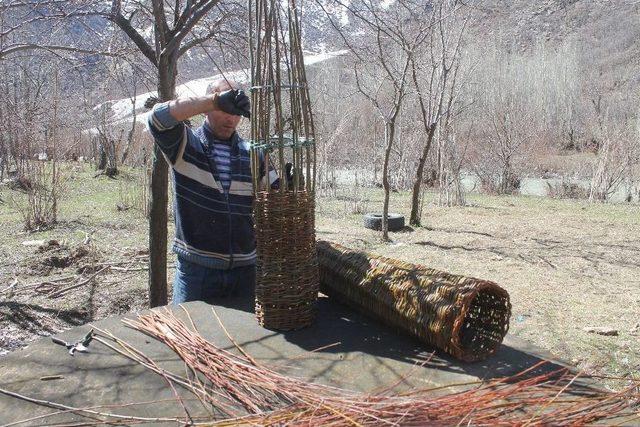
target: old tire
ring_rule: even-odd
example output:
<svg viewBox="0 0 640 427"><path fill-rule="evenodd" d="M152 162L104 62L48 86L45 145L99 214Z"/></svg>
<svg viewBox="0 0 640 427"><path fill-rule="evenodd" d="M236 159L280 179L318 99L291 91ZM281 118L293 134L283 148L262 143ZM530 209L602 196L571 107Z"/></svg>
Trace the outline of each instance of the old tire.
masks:
<svg viewBox="0 0 640 427"><path fill-rule="evenodd" d="M381 230L382 226L382 213L369 213L364 215L363 219L364 227L369 229L376 230ZM398 231L404 228L405 224L405 219L403 215L392 213L388 213L388 231Z"/></svg>

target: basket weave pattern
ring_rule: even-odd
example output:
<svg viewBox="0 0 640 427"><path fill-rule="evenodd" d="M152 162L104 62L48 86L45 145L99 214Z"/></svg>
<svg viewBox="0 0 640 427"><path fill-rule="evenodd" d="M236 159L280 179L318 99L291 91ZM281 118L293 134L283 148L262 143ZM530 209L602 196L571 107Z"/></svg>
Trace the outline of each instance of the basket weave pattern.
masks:
<svg viewBox="0 0 640 427"><path fill-rule="evenodd" d="M256 316L261 325L269 329L286 330L303 328L313 323L319 283L315 244L314 211L314 198L316 179L316 158L315 129L302 47L301 14L295 0L288 0L284 9L282 3L271 0L248 0L249 22L248 38L250 51L251 83L251 165L253 178L255 231L257 246ZM273 171L279 176L279 184L274 186L271 180Z"/></svg>
<svg viewBox="0 0 640 427"><path fill-rule="evenodd" d="M303 191L285 191L283 192L260 192L256 195L254 212L257 247L256 316L260 324L266 328L280 330L290 330L302 328L311 324L315 318L316 305L319 283L315 244L314 203L314 195Z"/></svg>
<svg viewBox="0 0 640 427"><path fill-rule="evenodd" d="M326 294L406 331L427 343L447 352L460 360L470 362L485 359L497 350L508 330L511 307L508 292L493 282L452 274L405 262L352 250L337 244L321 241L317 245L321 291Z"/></svg>

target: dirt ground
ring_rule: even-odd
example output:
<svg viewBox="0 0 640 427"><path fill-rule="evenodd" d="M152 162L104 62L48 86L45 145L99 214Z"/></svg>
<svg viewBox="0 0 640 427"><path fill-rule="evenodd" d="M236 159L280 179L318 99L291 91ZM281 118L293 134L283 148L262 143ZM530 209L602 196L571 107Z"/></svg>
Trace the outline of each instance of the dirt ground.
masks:
<svg viewBox="0 0 640 427"><path fill-rule="evenodd" d="M640 209L638 205L605 205L576 201L521 197L470 196L467 207L435 207L432 194L427 195L422 227L391 233L392 243L382 243L378 233L362 227L362 212L380 210L382 190L357 191L345 188L342 193L317 198L317 234L319 238L452 272L495 281L509 291L513 307L510 332L539 346L591 373L615 376L640 377ZM15 206L21 195L0 184L0 354L25 346L33 339L108 316L142 309L147 306L146 221L140 210L133 207L123 210L116 207L132 199L128 192L136 188L136 176L125 173L115 180L104 177L95 178L87 166L73 166L69 171L57 225L47 231L25 233ZM393 193L392 211L409 215L409 193ZM586 331L592 327L605 327L617 331L617 336L605 336ZM174 273L171 267L168 274L170 282Z"/></svg>
<svg viewBox="0 0 640 427"><path fill-rule="evenodd" d="M94 178L94 171L86 165L75 165L64 172L66 176L57 225L49 230L26 233L16 206L21 205L24 195L19 192L10 190L4 185L0 186L0 248L0 355L24 346L37 337L51 335L71 327L109 316L147 308L147 222L140 210L131 207L120 211L117 206L130 202L131 190L136 186L137 179L135 175L124 173L115 180L102 176ZM170 268L168 273L171 279L174 271Z"/></svg>

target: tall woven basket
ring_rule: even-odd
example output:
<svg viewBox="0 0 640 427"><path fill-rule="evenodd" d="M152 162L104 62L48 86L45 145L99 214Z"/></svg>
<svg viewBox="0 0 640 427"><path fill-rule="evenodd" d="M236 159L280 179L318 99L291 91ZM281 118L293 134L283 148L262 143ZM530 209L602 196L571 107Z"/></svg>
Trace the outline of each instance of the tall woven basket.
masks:
<svg viewBox="0 0 640 427"><path fill-rule="evenodd" d="M257 248L256 315L259 323L266 328L280 330L298 329L310 325L314 321L319 287L319 277L315 243L315 175L316 155L313 118L301 46L299 13L295 0L287 0L286 4L272 0L249 0L250 24L249 38L251 57L251 100L252 170L255 201L254 206L255 230Z"/></svg>
<svg viewBox="0 0 640 427"><path fill-rule="evenodd" d="M446 273L425 267L349 249L340 245L323 241L317 244L320 271L321 291L387 323L400 328L427 343L447 352L460 360L471 362L485 359L497 350L508 330L511 307L509 296L505 290L493 282Z"/></svg>
<svg viewBox="0 0 640 427"><path fill-rule="evenodd" d="M260 324L270 329L287 330L302 328L312 323L314 319L319 283L314 227L314 201L313 194L302 191L296 193L289 191L281 193L264 191L257 195L255 203L255 214L258 258L256 292L256 315Z"/></svg>

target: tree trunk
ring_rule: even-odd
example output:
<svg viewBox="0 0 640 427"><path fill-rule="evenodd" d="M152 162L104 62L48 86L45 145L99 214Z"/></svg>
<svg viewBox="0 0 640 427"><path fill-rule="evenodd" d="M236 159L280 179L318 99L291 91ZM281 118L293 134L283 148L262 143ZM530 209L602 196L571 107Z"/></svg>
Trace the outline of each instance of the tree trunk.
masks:
<svg viewBox="0 0 640 427"><path fill-rule="evenodd" d="M132 103L133 117L132 116L133 121L130 129L127 136L127 142L122 154L120 164L124 165L127 159L132 145L135 137L135 133L137 121L137 116L135 102L135 97Z"/></svg>
<svg viewBox="0 0 640 427"><path fill-rule="evenodd" d="M389 241L388 232L388 214L389 208L390 188L388 175L390 155L394 137L395 125L395 121L387 121L385 124L385 141L386 145L382 176L384 193L384 198L382 218L382 237L384 241Z"/></svg>
<svg viewBox="0 0 640 427"><path fill-rule="evenodd" d="M107 154L105 146L103 141L99 142L98 151L98 156L96 159L97 163L96 164L96 169L98 170L102 170L106 169L107 165Z"/></svg>
<svg viewBox="0 0 640 427"><path fill-rule="evenodd" d="M420 194L421 186L423 179L424 169L428 156L432 142L436 126L431 124L427 135L427 139L420 158L413 187L412 196L412 205L410 219L410 225L415 226L421 226Z"/></svg>
<svg viewBox="0 0 640 427"><path fill-rule="evenodd" d="M3 149L1 154L0 155L0 182L4 181L5 168L8 163L7 160L7 154L6 150Z"/></svg>
<svg viewBox="0 0 640 427"><path fill-rule="evenodd" d="M112 178L118 175L117 162L117 158L115 141L112 139L108 139L106 142L106 147L108 147L107 154L107 164L104 170L105 171L105 175Z"/></svg>
<svg viewBox="0 0 640 427"><path fill-rule="evenodd" d="M500 194L507 194L511 192L510 188L512 176L510 158L508 157L504 160L502 173L499 190Z"/></svg>
<svg viewBox="0 0 640 427"><path fill-rule="evenodd" d="M167 304L168 300L167 293L167 234L168 174L168 166L158 147L154 144L150 194L149 225L149 303L151 308ZM175 93L177 66L177 57L175 53L171 55L160 55L158 66L158 93L160 101L167 101L175 98Z"/></svg>

